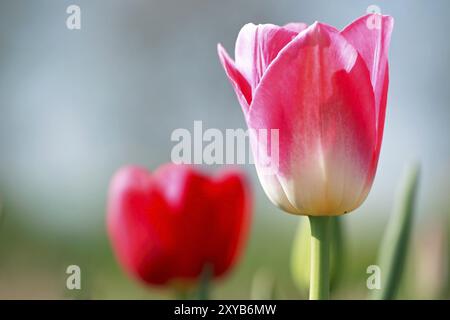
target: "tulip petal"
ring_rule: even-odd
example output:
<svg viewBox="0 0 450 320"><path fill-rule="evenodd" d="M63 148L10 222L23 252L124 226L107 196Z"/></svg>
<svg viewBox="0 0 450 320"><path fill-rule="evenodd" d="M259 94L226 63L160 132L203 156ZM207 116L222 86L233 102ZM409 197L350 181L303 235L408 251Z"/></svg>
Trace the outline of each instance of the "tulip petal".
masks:
<svg viewBox="0 0 450 320"><path fill-rule="evenodd" d="M234 62L229 56L226 51L221 44L218 44L218 54L222 65L225 70L227 76L232 85L244 113L247 114L252 98L252 90L248 82L236 67Z"/></svg>
<svg viewBox="0 0 450 320"><path fill-rule="evenodd" d="M266 71L255 93L247 119L249 127L253 129L279 129L279 170L276 175L292 207L296 209L296 214L321 215L337 215L356 208L364 199L367 194L367 174L372 161L376 137L374 96L367 67L358 53L334 27L315 22L281 50ZM255 165L259 165L258 158Z"/></svg>
<svg viewBox="0 0 450 320"><path fill-rule="evenodd" d="M154 223L164 220L170 222L171 229L170 230L171 241L174 245L171 251L173 264L167 265L167 268L171 268L171 274L182 279L190 279L198 277L202 273L204 266L203 252L198 246L199 243L204 243L211 240L205 230L208 230L209 221L204 216L205 209L210 207L213 203L208 195L209 183L208 178L194 171L192 167L187 165L179 165L169 164L159 168L154 174L155 186L167 202L169 210L162 213Z"/></svg>
<svg viewBox="0 0 450 320"><path fill-rule="evenodd" d="M284 211L295 214L298 210L293 206L287 197L286 193L281 184L277 175L275 174L269 174L266 172L264 167L256 163L256 170L259 180L264 191L272 203L276 205Z"/></svg>
<svg viewBox="0 0 450 320"><path fill-rule="evenodd" d="M288 29L289 30L297 33L297 34L301 32L307 28L308 26L307 24L303 23L291 22L293 23L289 23L283 26L284 29Z"/></svg>
<svg viewBox="0 0 450 320"><path fill-rule="evenodd" d="M225 171L211 183L210 189L212 200L212 204L216 214L209 219L207 229L217 241L205 241L204 246L206 258L213 265L214 276L222 276L235 264L247 237L251 216L251 207L249 191L245 181L239 173L231 171ZM234 232L231 236L230 233L234 230L240 230L241 232Z"/></svg>
<svg viewBox="0 0 450 320"><path fill-rule="evenodd" d="M283 47L284 47L306 26L302 24L293 24L286 27L282 27L270 24L255 25L250 22L241 29L237 38L235 50L235 58L236 66L244 76L254 91L258 85L265 71L270 64L276 57Z"/></svg>
<svg viewBox="0 0 450 320"><path fill-rule="evenodd" d="M164 266L171 265L173 247L168 226L163 220L155 224L154 212L161 214L167 213L165 202L158 194L154 192L153 181L149 172L144 168L129 166L121 169L113 178L109 192L108 213L108 231L117 254L118 258L128 273L133 276L155 284L164 284L170 276L170 270Z"/></svg>
<svg viewBox="0 0 450 320"><path fill-rule="evenodd" d="M369 176L368 183L371 184L375 175L381 146L384 128L388 88L389 81L388 54L389 46L394 24L394 20L391 16L387 16L376 14L369 14L358 19L351 23L341 31L341 34L352 44L362 57L365 62L370 73L375 99L377 131L377 142Z"/></svg>
<svg viewBox="0 0 450 320"><path fill-rule="evenodd" d="M381 135L380 138L381 139L383 129L386 104L386 99L388 87L388 53L391 35L393 29L394 21L392 17L388 16L384 16L377 14L369 14L356 20L343 29L341 33L355 48L359 53L365 62L370 73L372 86L374 91L377 114L378 129Z"/></svg>

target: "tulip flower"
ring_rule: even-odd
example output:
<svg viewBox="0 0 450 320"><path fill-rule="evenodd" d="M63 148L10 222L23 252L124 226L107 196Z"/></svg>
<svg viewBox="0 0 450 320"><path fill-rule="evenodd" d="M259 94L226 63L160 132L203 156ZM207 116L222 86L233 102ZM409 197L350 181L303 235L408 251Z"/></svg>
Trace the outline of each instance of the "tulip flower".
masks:
<svg viewBox="0 0 450 320"><path fill-rule="evenodd" d="M198 172L192 166L168 164L151 173L140 167L130 166L120 169L113 178L110 185L107 214L107 228L112 245L119 262L130 275L148 284L155 285L164 285L187 288L198 283L206 266L210 268L212 277L219 278L232 268L241 252L248 232L251 215L250 198L243 175L234 171L224 171L215 177L209 177Z"/></svg>
<svg viewBox="0 0 450 320"><path fill-rule="evenodd" d="M262 186L269 199L280 208L290 213L315 217L342 215L359 207L367 196L374 178L380 151L384 125L388 86L388 50L394 20L389 16L370 14L358 19L340 31L327 24L316 22L309 26L302 23L291 23L284 26L246 24L237 37L234 62L219 43L218 48L219 57L243 110L248 127L253 130L279 130L278 155L261 148L267 142L251 134L251 143L257 172ZM312 237L327 237L328 219L311 219ZM265 162L275 156L279 159L277 171L264 170ZM325 245L326 240L319 243L312 241L310 245ZM318 227L312 220L322 221Z"/></svg>

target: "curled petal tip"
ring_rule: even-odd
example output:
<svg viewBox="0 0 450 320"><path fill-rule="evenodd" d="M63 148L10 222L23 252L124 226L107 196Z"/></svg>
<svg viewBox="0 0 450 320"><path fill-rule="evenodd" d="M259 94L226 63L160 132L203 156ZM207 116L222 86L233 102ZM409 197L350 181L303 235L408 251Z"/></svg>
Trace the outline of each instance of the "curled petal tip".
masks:
<svg viewBox="0 0 450 320"><path fill-rule="evenodd" d="M251 88L248 82L242 74L236 67L235 63L220 43L218 43L217 48L220 61L225 71L228 78L232 85L240 103L243 110L244 114L246 114L252 99L252 93Z"/></svg>
<svg viewBox="0 0 450 320"><path fill-rule="evenodd" d="M222 44L221 43L217 43L217 51L218 53L220 58L223 58L221 57L225 54L225 50Z"/></svg>

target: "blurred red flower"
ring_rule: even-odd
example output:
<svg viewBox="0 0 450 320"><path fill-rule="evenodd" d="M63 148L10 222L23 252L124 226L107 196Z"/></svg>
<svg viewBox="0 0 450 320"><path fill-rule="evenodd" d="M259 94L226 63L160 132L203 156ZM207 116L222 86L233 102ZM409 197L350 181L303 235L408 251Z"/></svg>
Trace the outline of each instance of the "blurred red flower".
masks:
<svg viewBox="0 0 450 320"><path fill-rule="evenodd" d="M197 281L206 265L210 266L214 277L218 277L226 273L236 262L247 236L251 215L251 198L243 175L234 171L223 171L216 177L208 177L198 172L192 166L168 164L159 168L152 174L145 169L133 166L124 167L117 172L111 181L108 200L107 225L109 236L118 260L129 274L149 284L161 285L165 284L188 285Z"/></svg>

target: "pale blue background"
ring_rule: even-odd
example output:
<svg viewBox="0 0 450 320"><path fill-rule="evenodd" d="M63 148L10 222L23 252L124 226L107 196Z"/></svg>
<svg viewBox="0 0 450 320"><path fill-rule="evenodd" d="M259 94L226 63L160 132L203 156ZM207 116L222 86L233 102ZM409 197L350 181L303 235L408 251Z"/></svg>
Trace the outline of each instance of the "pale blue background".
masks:
<svg viewBox="0 0 450 320"><path fill-rule="evenodd" d="M123 164L134 163L153 169L161 163L169 161L171 148L170 133L178 127L192 128L194 120L203 120L206 127L229 128L246 128L243 115L217 58L216 44L221 41L229 52L233 52L235 39L241 26L247 22L283 24L292 21L311 23L318 19L341 28L364 13L371 1L264 1L256 0L208 1L204 0L166 1L44 1L0 0L0 194L6 213L14 211L14 219L28 224L30 228L52 234L80 236L103 231L104 207L108 182L114 171ZM423 165L423 183L420 189L419 211L422 216L439 212L439 202L448 202L450 93L449 38L450 22L448 18L450 2L443 1L376 1L384 13L394 15L395 23L390 56L391 78L385 134L379 168L375 183L366 203L348 218L353 230L372 231L374 225L385 224L393 199L393 193L404 166L410 160L419 159ZM263 194L252 167L248 167L258 199L256 220L272 219L281 225L291 223L296 218L283 214L272 206ZM82 9L82 30L69 32L65 27L66 6L77 3Z"/></svg>

